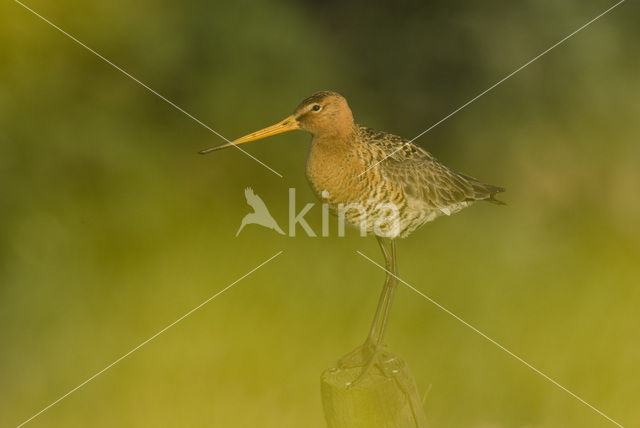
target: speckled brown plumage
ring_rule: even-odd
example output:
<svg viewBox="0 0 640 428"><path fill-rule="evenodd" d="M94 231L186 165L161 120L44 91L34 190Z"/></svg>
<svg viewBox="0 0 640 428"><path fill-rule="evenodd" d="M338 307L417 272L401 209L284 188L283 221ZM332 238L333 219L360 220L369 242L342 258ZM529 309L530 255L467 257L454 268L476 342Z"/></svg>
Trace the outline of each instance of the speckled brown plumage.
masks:
<svg viewBox="0 0 640 428"><path fill-rule="evenodd" d="M339 131L333 129L324 133L322 128L315 130L308 157L306 170L308 179L317 196L327 203L334 212L344 216L349 223L369 233L389 237L405 237L419 227L441 215L449 215L477 201L485 200L496 203L502 203L494 198L495 194L505 190L501 187L485 184L469 176L453 171L441 163L431 154L404 138L352 123L353 119L345 99L336 93L322 92L306 99L296 110L294 116L304 124L310 120L309 106L320 104L323 110L329 108L329 115Z"/></svg>

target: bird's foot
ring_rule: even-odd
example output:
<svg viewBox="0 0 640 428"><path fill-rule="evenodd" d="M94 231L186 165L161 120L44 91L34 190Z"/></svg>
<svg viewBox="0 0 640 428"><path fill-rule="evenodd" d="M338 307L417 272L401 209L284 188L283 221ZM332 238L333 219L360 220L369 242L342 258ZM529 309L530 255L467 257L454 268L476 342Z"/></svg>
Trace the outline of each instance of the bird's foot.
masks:
<svg viewBox="0 0 640 428"><path fill-rule="evenodd" d="M382 345L378 345L368 338L364 344L355 349L338 360L338 369L360 369L355 379L348 383L348 387L351 388L361 383L364 379L374 376L381 376L389 378L394 377L401 367L403 363L396 355L384 349Z"/></svg>
<svg viewBox="0 0 640 428"><path fill-rule="evenodd" d="M368 338L364 343L339 359L336 366L341 369L347 369L360 367L364 367L369 360L375 355L377 346Z"/></svg>

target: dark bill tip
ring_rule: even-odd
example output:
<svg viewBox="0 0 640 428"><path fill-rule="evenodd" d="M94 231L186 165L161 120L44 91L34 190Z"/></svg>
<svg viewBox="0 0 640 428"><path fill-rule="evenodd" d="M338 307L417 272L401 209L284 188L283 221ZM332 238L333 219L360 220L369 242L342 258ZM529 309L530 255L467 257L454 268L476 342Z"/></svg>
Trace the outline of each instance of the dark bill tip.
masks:
<svg viewBox="0 0 640 428"><path fill-rule="evenodd" d="M222 149L233 146L233 144L227 143L221 145L205 149L198 152L200 154L206 154Z"/></svg>

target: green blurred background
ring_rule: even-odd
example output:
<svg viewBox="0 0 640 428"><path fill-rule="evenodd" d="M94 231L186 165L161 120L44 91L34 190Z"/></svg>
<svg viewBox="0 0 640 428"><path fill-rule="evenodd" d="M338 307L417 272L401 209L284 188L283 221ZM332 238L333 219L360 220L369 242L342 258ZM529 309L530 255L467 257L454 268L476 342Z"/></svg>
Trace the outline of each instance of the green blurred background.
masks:
<svg viewBox="0 0 640 428"><path fill-rule="evenodd" d="M0 426L15 426L278 251L281 256L30 423L33 427L193 426L236 427L324 427L319 390L319 373L364 339L383 280L383 272L356 254L356 249L382 261L375 240L350 232L347 238L286 237L253 225L233 237L248 208L242 190L249 185L263 198L282 227L286 228L288 187L296 187L299 207L314 200L303 173L309 136L294 132L243 147L285 176L281 179L235 149L201 157L195 152L222 141L13 2L0 4L0 368ZM400 276L626 426L640 426L640 314L640 126L637 3L630 0L417 141L451 167L507 188L505 209L484 203L430 224L399 243ZM358 122L411 138L612 5L609 1L370 2L168 1L52 2L28 0L30 6L227 137L232 139L289 115L303 97L327 88L345 94ZM398 293L387 338L390 348L407 360L426 399L425 408L432 427L604 427L612 424L403 286ZM307 217L313 229L320 230L320 211L317 205Z"/></svg>

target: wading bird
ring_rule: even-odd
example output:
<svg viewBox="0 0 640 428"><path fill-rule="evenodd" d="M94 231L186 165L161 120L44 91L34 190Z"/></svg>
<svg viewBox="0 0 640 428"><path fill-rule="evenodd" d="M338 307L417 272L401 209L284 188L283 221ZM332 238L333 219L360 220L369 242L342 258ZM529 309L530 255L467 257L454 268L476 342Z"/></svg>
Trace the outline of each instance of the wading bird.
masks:
<svg viewBox="0 0 640 428"><path fill-rule="evenodd" d="M428 152L402 137L379 131L354 123L353 116L345 98L335 92L323 91L304 99L291 115L278 123L225 144L201 151L202 154L298 129L309 131L313 135L306 163L306 176L317 197L327 204L333 213L344 217L349 223L365 232L376 236L386 262L387 276L370 331L364 344L341 360L339 364L364 367L356 382L375 364L385 373L382 347L385 330L397 282L397 263L395 239L407 236L416 229L442 215L450 215L478 201L486 201L503 204L493 197L504 189L500 187L483 183L471 177L449 169Z"/></svg>

